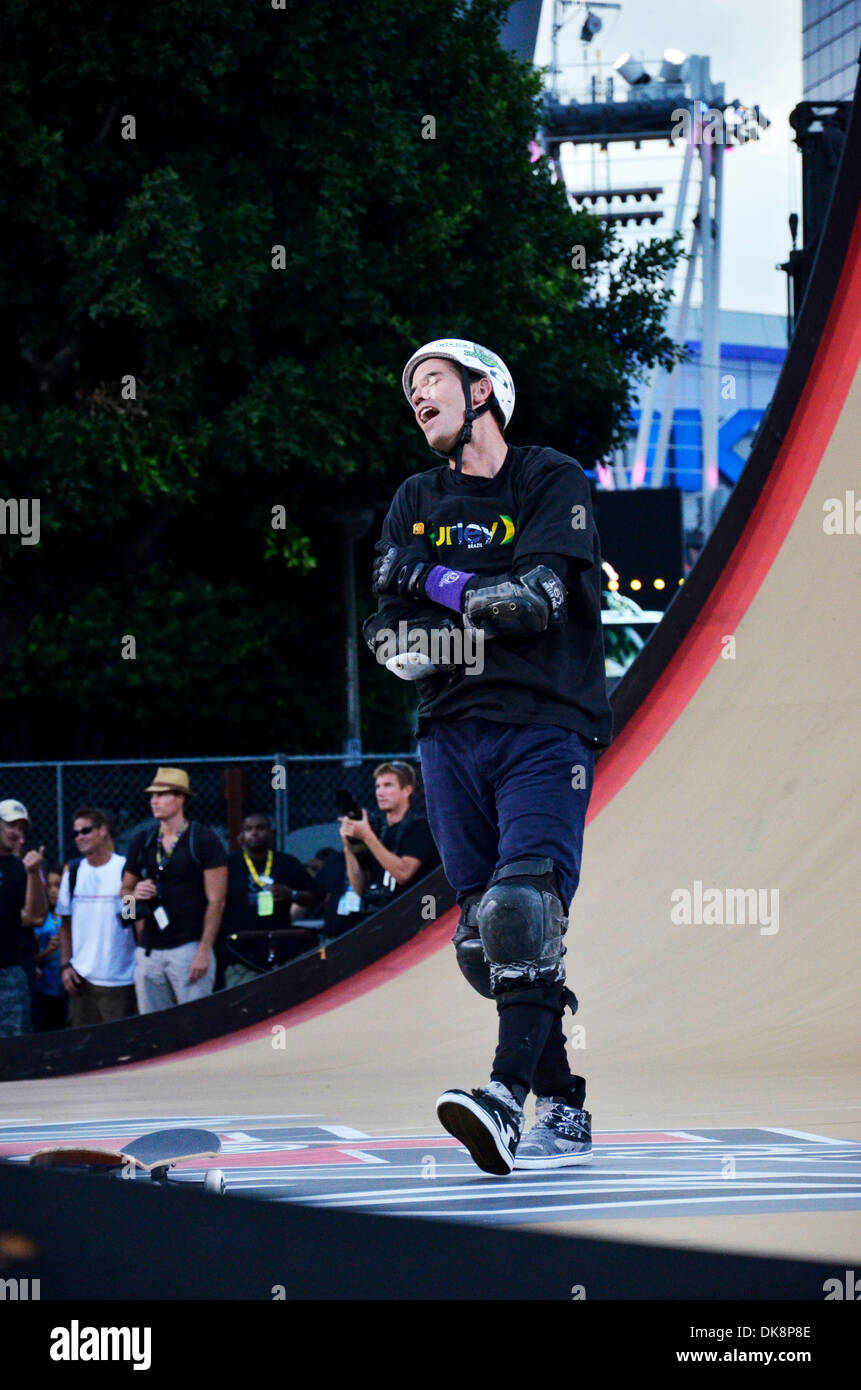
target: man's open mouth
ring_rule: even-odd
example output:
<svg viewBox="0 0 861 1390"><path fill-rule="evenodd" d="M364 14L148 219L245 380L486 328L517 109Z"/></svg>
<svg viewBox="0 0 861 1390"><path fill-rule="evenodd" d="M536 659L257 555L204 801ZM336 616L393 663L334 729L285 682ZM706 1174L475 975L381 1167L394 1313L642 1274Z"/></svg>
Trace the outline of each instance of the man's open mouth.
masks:
<svg viewBox="0 0 861 1390"><path fill-rule="evenodd" d="M420 425L425 425L432 419L439 414L439 409L431 405L426 405L419 410L417 417Z"/></svg>

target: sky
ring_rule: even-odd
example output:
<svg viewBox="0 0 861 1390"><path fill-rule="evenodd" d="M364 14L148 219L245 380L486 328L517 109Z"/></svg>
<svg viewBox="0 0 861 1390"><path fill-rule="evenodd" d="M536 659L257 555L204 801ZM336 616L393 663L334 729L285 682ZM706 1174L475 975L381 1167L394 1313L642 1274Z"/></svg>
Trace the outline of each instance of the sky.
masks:
<svg viewBox="0 0 861 1390"><path fill-rule="evenodd" d="M593 67L600 55L606 76L618 56L626 51L641 59L649 70L656 73L665 47L710 57L711 81L724 83L726 103L736 98L748 107L756 103L772 123L760 141L727 152L724 163L720 305L725 309L786 314L786 276L774 266L785 260L791 244L787 218L792 210L801 215L801 158L787 117L802 97L801 34L801 0L702 0L683 6L676 0L622 0L621 11L595 9L604 26L587 47L579 39L584 11L571 2L562 13L572 16L559 36L560 87L583 100L584 48ZM625 242L670 233L682 163L682 147L646 141L637 153L631 144L610 145L606 157L594 146L579 146L564 168L569 189L646 184L662 185L665 216L653 229L631 226L623 233ZM538 65L550 64L553 2L544 0L535 60ZM686 248L699 184L699 160L691 174L684 225ZM675 299L681 296L684 269L680 266L674 282ZM616 74L616 98L628 88ZM701 302L697 280L692 303Z"/></svg>

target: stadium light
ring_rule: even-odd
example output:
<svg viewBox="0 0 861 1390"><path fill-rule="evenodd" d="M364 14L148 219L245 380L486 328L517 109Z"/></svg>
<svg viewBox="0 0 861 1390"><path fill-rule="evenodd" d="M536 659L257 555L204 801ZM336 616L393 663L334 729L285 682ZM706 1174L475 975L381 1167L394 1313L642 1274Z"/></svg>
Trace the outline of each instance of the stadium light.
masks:
<svg viewBox="0 0 861 1390"><path fill-rule="evenodd" d="M641 62L633 57L629 52L621 54L614 64L614 68L629 86L639 86L647 84L653 80Z"/></svg>
<svg viewBox="0 0 861 1390"><path fill-rule="evenodd" d="M587 9L587 13L582 27L580 37L583 42L588 43L602 29L602 20L596 15L591 10Z"/></svg>
<svg viewBox="0 0 861 1390"><path fill-rule="evenodd" d="M680 49L668 48L664 50L663 59L659 75L660 79L666 82L681 82L682 69L686 56Z"/></svg>

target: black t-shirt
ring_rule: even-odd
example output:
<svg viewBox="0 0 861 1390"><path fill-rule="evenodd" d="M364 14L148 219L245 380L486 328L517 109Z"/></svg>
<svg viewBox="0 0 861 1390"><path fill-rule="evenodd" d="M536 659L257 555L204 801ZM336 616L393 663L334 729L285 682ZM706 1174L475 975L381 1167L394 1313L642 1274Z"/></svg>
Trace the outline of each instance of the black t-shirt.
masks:
<svg viewBox="0 0 861 1390"><path fill-rule="evenodd" d="M157 860L157 829L139 831L131 841L124 869L140 878L149 877L155 879L159 890L157 902L163 904L169 919L168 926L161 930L147 909L153 900L136 905L138 914L143 904L145 915L141 944L147 949L165 949L201 939L207 902L203 876L204 869L226 866L228 855L218 835L202 823L191 821L160 869Z"/></svg>
<svg viewBox="0 0 861 1390"><path fill-rule="evenodd" d="M421 862L414 878L405 884L399 884L387 873L369 850L365 849L357 856L360 866L369 873L369 885L362 905L378 907L403 892L441 861L426 817L409 809L401 821L389 824L386 820L377 832L385 848L397 856L408 856L418 858Z"/></svg>
<svg viewBox="0 0 861 1390"><path fill-rule="evenodd" d="M368 889L361 899L361 910L338 914L338 906L343 896L350 888L344 854L340 851L327 856L317 876L317 885L329 895L324 908L325 929L327 936L337 936L367 916L369 910L377 910L425 875L441 861L425 815L409 810L402 821L390 825L384 820L381 828L377 815L371 818L374 829L387 849L398 855L416 857L422 861L414 879L404 885L397 885L385 872L369 850L363 849L356 854L360 867L368 872L370 881Z"/></svg>
<svg viewBox="0 0 861 1390"><path fill-rule="evenodd" d="M242 851L234 851L228 855L228 893L224 924L226 930L233 931L302 926L302 921L292 922L290 914L290 901L275 902L272 914L260 917L257 907L257 900L260 889L248 871ZM287 884L291 889L311 892L321 901L325 892L310 875L298 858L288 853L274 851L270 876L275 884ZM265 873L266 856L253 862L259 879Z"/></svg>
<svg viewBox="0 0 861 1390"><path fill-rule="evenodd" d="M556 570L568 589L566 626L521 638L488 638L483 645L483 670L463 665L451 676L432 676L416 683L419 702L416 735L424 736L434 720L476 716L511 724L556 725L577 731L594 746L608 746L612 737L612 716L607 696L601 616L601 557L587 477L576 461L550 448L510 446L501 470L491 479L455 473L447 464L407 478L397 492L383 526L383 539L408 547L425 559L458 570L489 576L524 573L541 562ZM377 610L397 632L397 622L427 612L457 614L425 599L420 603L384 595Z"/></svg>
<svg viewBox="0 0 861 1390"><path fill-rule="evenodd" d="M21 915L26 901L27 874L21 860L13 854L1 854L0 859L0 968L20 965L22 956L22 928Z"/></svg>

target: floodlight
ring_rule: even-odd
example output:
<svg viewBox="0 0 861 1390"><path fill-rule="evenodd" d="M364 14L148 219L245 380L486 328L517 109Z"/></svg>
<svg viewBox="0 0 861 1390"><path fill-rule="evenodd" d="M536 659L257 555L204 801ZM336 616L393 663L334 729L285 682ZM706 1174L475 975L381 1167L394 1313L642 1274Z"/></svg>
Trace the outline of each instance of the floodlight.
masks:
<svg viewBox="0 0 861 1390"><path fill-rule="evenodd" d="M602 27L602 22L600 18L589 10L587 12L580 35L581 41L589 43Z"/></svg>
<svg viewBox="0 0 861 1390"><path fill-rule="evenodd" d="M686 55L680 50L672 48L664 50L663 59L659 75L660 79L667 82L680 82L682 69Z"/></svg>
<svg viewBox="0 0 861 1390"><path fill-rule="evenodd" d="M645 85L652 80L642 63L626 52L617 59L613 66L630 86Z"/></svg>

